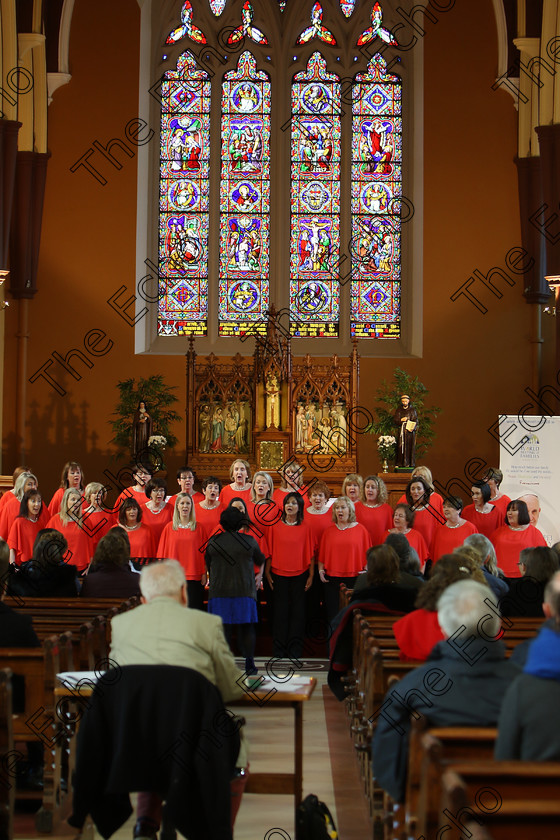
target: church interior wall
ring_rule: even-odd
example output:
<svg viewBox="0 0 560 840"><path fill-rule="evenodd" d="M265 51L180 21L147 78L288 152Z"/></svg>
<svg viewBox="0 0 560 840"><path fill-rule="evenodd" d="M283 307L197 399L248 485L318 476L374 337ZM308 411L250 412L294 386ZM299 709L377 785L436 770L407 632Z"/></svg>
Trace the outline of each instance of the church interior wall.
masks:
<svg viewBox="0 0 560 840"><path fill-rule="evenodd" d="M491 89L497 74L496 26L491 4L477 0L457 4L434 25L427 21L424 42L424 177L423 358L361 359L360 402L370 409L375 388L398 366L419 377L430 390L429 400L443 409L436 426L437 440L426 460L443 483L462 474L469 456L495 464L499 461L499 444L488 430L501 412L515 414L528 399L523 390L535 383L530 342L533 313L522 297L523 275L510 270L521 240L515 164L517 121L513 100L506 91ZM123 167L117 170L97 149L92 159L108 182L103 186L83 168L70 170L96 139L103 146L116 137L126 143L126 125L138 115L138 49L140 14L136 0L98 0L93 11L87 0L76 0L70 43L70 83L57 91L49 108L49 161L39 268L39 292L29 307L29 341L28 380L57 352L63 357L73 348L79 349L91 367L75 355L68 360L82 378L76 379L57 362L47 369L66 393L61 396L44 377L27 384L27 461L39 475L45 494L55 490L63 461L71 457L82 462L87 478L99 478L104 469L112 469L109 419L117 400L115 387L118 380L160 373L177 388L180 412L185 402L185 362L181 356L134 355L134 329L108 302L124 285L118 305L135 292L136 157L112 148ZM3 442L3 472L10 472L19 460L15 422L17 301L6 312ZM513 278L514 286L496 278L502 297L496 297L479 281L472 288L488 311L484 315L465 297L449 299L476 270L485 275L496 266ZM374 436L361 435L359 446L361 474L379 470ZM552 319L543 319L545 343L541 385L552 377ZM183 461L180 449L167 460L171 471ZM184 427L175 430L183 442Z"/></svg>

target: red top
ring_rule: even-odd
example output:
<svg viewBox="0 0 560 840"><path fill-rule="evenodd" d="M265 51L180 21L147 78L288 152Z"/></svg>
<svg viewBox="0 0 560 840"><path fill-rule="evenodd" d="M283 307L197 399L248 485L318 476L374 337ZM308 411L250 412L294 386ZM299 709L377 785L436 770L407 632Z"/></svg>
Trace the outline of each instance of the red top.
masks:
<svg viewBox="0 0 560 840"><path fill-rule="evenodd" d="M90 562L93 553L92 548L92 542L86 531L75 522L71 521L66 525L63 524L59 514L55 514L49 521L46 527L55 529L63 534L68 544L69 553L72 555L66 562L71 565L75 565L79 571L86 569Z"/></svg>
<svg viewBox="0 0 560 840"><path fill-rule="evenodd" d="M89 535L92 541L92 549L94 553L100 540L115 524L114 519L111 513L103 511L93 511L88 513L84 512L82 523L84 528Z"/></svg>
<svg viewBox="0 0 560 840"><path fill-rule="evenodd" d="M475 526L476 532L484 535L490 539L495 530L504 524L504 517L498 508L493 506L491 511L485 514L476 511L474 503L465 507L462 512L461 516Z"/></svg>
<svg viewBox="0 0 560 840"><path fill-rule="evenodd" d="M195 512L196 522L201 524L201 525L208 534L212 532L219 524L220 516L224 509L223 505L219 504L216 508L209 510L202 507L200 503L195 506Z"/></svg>
<svg viewBox="0 0 560 840"><path fill-rule="evenodd" d="M366 528L370 536L373 546L378 545L382 543L383 534L392 527L393 519L393 511L389 504L385 503L375 507L369 507L361 502L358 502L355 507L357 521Z"/></svg>
<svg viewBox="0 0 560 840"><path fill-rule="evenodd" d="M206 541L206 531L198 523L194 531L187 528L179 528L174 530L171 521L164 528L160 538L157 553L159 557L167 559L175 559L182 565L187 580L200 580L205 571L205 563L204 548Z"/></svg>
<svg viewBox="0 0 560 840"><path fill-rule="evenodd" d="M0 498L0 511L1 511L5 504L9 501L10 497L14 496L13 490L9 490L4 492L2 496Z"/></svg>
<svg viewBox="0 0 560 840"><path fill-rule="evenodd" d="M507 495L503 494L497 498L491 499L489 503L491 504L499 510L502 516L502 524L505 519L506 513L506 509L511 500Z"/></svg>
<svg viewBox="0 0 560 840"><path fill-rule="evenodd" d="M245 503L249 508L251 492L251 484L243 491L234 490L229 484L222 488L219 497L220 502L223 508L227 507L233 498L238 497L244 500Z"/></svg>
<svg viewBox="0 0 560 840"><path fill-rule="evenodd" d="M191 499L194 505L195 504L199 503L204 500L204 495L197 491L191 495ZM171 505L173 509L175 505L178 493L170 496L167 503Z"/></svg>
<svg viewBox="0 0 560 840"><path fill-rule="evenodd" d="M7 542L10 548L15 551L15 564L19 566L24 562L31 559L35 540L39 531L43 526L40 519L36 522L32 522L28 519L23 517L17 517L12 524Z"/></svg>
<svg viewBox="0 0 560 840"><path fill-rule="evenodd" d="M319 563L323 564L328 577L351 577L355 576L366 567L366 553L371 544L371 539L365 527L359 523L352 523L350 528L340 529L334 522L323 534L319 550Z"/></svg>
<svg viewBox="0 0 560 840"><path fill-rule="evenodd" d="M442 556L448 553L452 553L455 548L461 546L466 538L472 534L476 533L476 527L470 522L466 521L464 524L456 528L452 528L445 525L438 526L435 531L432 543L431 556L434 563Z"/></svg>
<svg viewBox="0 0 560 840"><path fill-rule="evenodd" d="M59 487L55 492L48 506L49 512L51 517L54 517L60 511L61 501L66 488Z"/></svg>
<svg viewBox="0 0 560 840"><path fill-rule="evenodd" d="M429 504L437 514L441 514L442 521L444 519L443 512L443 499L441 495L436 492L431 492L429 499ZM398 501L397 504L408 504L405 493L403 494Z"/></svg>
<svg viewBox="0 0 560 840"><path fill-rule="evenodd" d="M304 511L304 521L308 523L312 536L314 556L317 558L322 537L325 531L333 524L332 515L332 509L330 508L325 512L320 514L311 512L313 508L307 507Z"/></svg>
<svg viewBox="0 0 560 840"><path fill-rule="evenodd" d="M422 535L412 527L404 535L412 548L416 551L420 560L421 564L424 564L429 555L429 550ZM393 529L391 529L384 534L382 542L384 542L389 534L390 533L401 533Z"/></svg>
<svg viewBox="0 0 560 840"><path fill-rule="evenodd" d="M438 623L437 612L423 609L417 609L400 618L393 626L393 632L401 652L400 658L404 660L426 660L435 644L446 639Z"/></svg>
<svg viewBox="0 0 560 840"><path fill-rule="evenodd" d="M436 512L434 506L428 508L415 510L414 525L414 530L418 531L422 535L427 547L431 546L436 529L442 525L445 521L445 517L441 516Z"/></svg>
<svg viewBox="0 0 560 840"><path fill-rule="evenodd" d="M272 498L276 503L279 507L282 512L283 509L283 505L285 497L290 493L297 492L303 497L305 502L307 502L308 496L308 488L304 487L297 490L290 488L286 490L279 488L274 490Z"/></svg>
<svg viewBox="0 0 560 840"><path fill-rule="evenodd" d="M142 506L142 523L148 526L152 532L154 541L154 546L157 546L162 533L167 524L172 520L173 514L173 508L170 504L166 504L159 513L156 514L149 510L147 503Z"/></svg>
<svg viewBox="0 0 560 840"><path fill-rule="evenodd" d="M499 568L503 571L506 577L522 577L518 565L520 552L525 548L548 545L542 533L530 523L524 530L513 530L510 526L506 525L498 528L490 537L495 549Z"/></svg>
<svg viewBox="0 0 560 840"><path fill-rule="evenodd" d="M117 520L122 503L128 498L135 498L141 508L148 500L144 489L137 491L131 486L122 491L120 495L118 496L113 509L113 512Z"/></svg>
<svg viewBox="0 0 560 840"><path fill-rule="evenodd" d="M288 577L302 574L308 570L313 554L313 546L310 528L305 521L298 525L288 525L281 521L269 529L268 542L269 550L272 558L271 569L275 574Z"/></svg>
<svg viewBox="0 0 560 840"><path fill-rule="evenodd" d="M21 504L14 495L10 493L10 497L6 502L0 512L0 536L7 542L13 524L19 516ZM42 503L41 511L39 516L40 528L45 528L50 518L48 509L44 503Z"/></svg>
<svg viewBox="0 0 560 840"><path fill-rule="evenodd" d="M131 558L152 558L156 557L156 546L154 542L152 531L148 526L141 522L138 528L131 530L124 528L129 538L130 544L130 552Z"/></svg>

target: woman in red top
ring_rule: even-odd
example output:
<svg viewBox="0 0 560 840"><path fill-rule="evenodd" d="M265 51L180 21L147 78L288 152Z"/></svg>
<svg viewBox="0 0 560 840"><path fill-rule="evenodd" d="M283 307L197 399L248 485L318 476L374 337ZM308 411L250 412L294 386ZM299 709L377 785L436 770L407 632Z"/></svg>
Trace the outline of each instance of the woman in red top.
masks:
<svg viewBox="0 0 560 840"><path fill-rule="evenodd" d="M16 481L13 493L6 494L8 498L3 507L0 513L0 537L7 541L12 526L15 520L20 514L21 502L25 493L31 490L38 490L38 485L37 478L30 472L27 471L20 474ZM47 516L47 521L51 517Z"/></svg>
<svg viewBox="0 0 560 840"><path fill-rule="evenodd" d="M142 510L138 501L134 498L125 498L120 505L118 517L119 524L126 532L128 536L130 544L130 552L131 560L136 561L140 561L140 565L144 565L149 560L155 559L157 546L154 545L153 535L151 529L142 522Z"/></svg>
<svg viewBox="0 0 560 840"><path fill-rule="evenodd" d="M304 468L298 461L292 458L280 469L281 482L280 487L275 490L273 494L273 499L281 510L283 507L283 503L286 496L291 492L297 492L304 497L306 497L313 482L310 485L304 486L303 476Z"/></svg>
<svg viewBox="0 0 560 840"><path fill-rule="evenodd" d="M266 471L257 471L253 478L250 499L246 506L248 515L253 522L255 527L265 536L273 525L281 519L282 510L273 499L274 490L272 477ZM261 548L261 549L266 556L266 551ZM258 540L257 536L254 532L253 535Z"/></svg>
<svg viewBox="0 0 560 840"><path fill-rule="evenodd" d="M445 638L439 625L437 611L437 603L443 591L450 585L460 580L471 579L487 585L483 574L477 563L471 559L457 554L442 556L437 564L429 581L419 589L416 601L417 609L401 618L393 625L393 631L400 650L400 658L404 660L426 660L434 646ZM491 592L489 587L489 597Z"/></svg>
<svg viewBox="0 0 560 840"><path fill-rule="evenodd" d="M153 537L154 546L158 545L162 533L167 524L173 519L173 508L170 504L166 504L167 486L165 480L158 478L153 478L146 484L145 493L148 501L142 505L142 522L151 529Z"/></svg>
<svg viewBox="0 0 560 840"><path fill-rule="evenodd" d="M250 466L248 462L242 459L236 459L231 465L229 474L231 483L222 489L220 495L221 511L228 506L232 498L236 497L240 497L249 501L252 487L251 483ZM218 515L217 524L219 523L219 513Z"/></svg>
<svg viewBox="0 0 560 840"><path fill-rule="evenodd" d="M436 528L432 542L431 556L434 564L445 554L451 554L456 547L461 546L466 538L476 532L474 525L461 517L463 505L462 499L456 496L448 496L443 503L443 512L447 523Z"/></svg>
<svg viewBox="0 0 560 840"><path fill-rule="evenodd" d="M507 506L511 500L510 497L500 492L500 486L503 480L503 472L497 468L490 468L485 476L484 475L483 481L487 483L490 489L491 493L489 501L494 507L498 508L503 518L505 518Z"/></svg>
<svg viewBox="0 0 560 840"><path fill-rule="evenodd" d="M220 493L222 486L220 480L215 476L209 476L202 482L202 488L204 496L203 501L195 505L195 511L196 521L202 525L207 534L211 534L219 525L220 515L224 507L220 500Z"/></svg>
<svg viewBox="0 0 560 840"><path fill-rule="evenodd" d="M348 497L353 503L355 505L363 500L363 480L360 474L349 474L343 479L341 497Z"/></svg>
<svg viewBox="0 0 560 840"><path fill-rule="evenodd" d="M325 584L325 603L329 622L339 613L339 602L340 584L344 583L348 588L353 588L356 577L367 566L366 553L371 544L371 539L365 527L356 521L356 515L353 502L345 496L338 498L332 506L332 525L324 531L320 544L318 569L321 581Z"/></svg>
<svg viewBox="0 0 560 840"><path fill-rule="evenodd" d="M507 506L506 515L506 524L498 528L490 537L495 549L499 567L508 578L516 578L522 576L519 566L519 556L522 549L547 545L542 533L531 524L527 506L524 500L512 500Z"/></svg>
<svg viewBox="0 0 560 840"><path fill-rule="evenodd" d="M67 562L77 568L80 573L88 568L93 553L91 540L82 522L83 515L82 500L82 494L78 488L68 488L63 494L60 506L60 511L49 520L46 527L55 529L62 533L66 539L71 557Z"/></svg>
<svg viewBox="0 0 560 840"><path fill-rule="evenodd" d="M408 505L411 507L415 514L414 525L415 530L421 533L427 546L431 546L435 530L440 525L444 524L444 517L434 509L430 503L431 494L429 485L424 479L419 476L411 480L407 486L405 494Z"/></svg>
<svg viewBox="0 0 560 840"><path fill-rule="evenodd" d="M10 548L10 562L18 566L32 558L35 539L40 530L45 527L48 515L46 507L45 514L41 522L41 512L43 508L41 496L38 490L29 490L24 495L20 504L20 515L13 521L7 541Z"/></svg>
<svg viewBox="0 0 560 840"><path fill-rule="evenodd" d="M69 461L63 467L60 486L53 496L49 504L49 512L51 517L55 516L60 510L62 498L66 489L76 489L83 495L85 483L81 467L78 462L73 461Z"/></svg>
<svg viewBox="0 0 560 840"><path fill-rule="evenodd" d="M441 495L434 490L434 483L432 473L428 467L420 465L420 466L415 467L410 476L410 480L421 478L426 483L430 490L429 501L430 506L436 513L441 515L443 522L443 499ZM398 504L406 503L406 495L404 494L398 499Z"/></svg>
<svg viewBox="0 0 560 840"><path fill-rule="evenodd" d="M369 475L364 482L364 502L358 502L355 506L357 521L365 527L369 534L373 546L381 544L384 533L391 527L393 519L393 511L387 502L388 494L386 486L382 479L374 475Z"/></svg>
<svg viewBox="0 0 560 840"><path fill-rule="evenodd" d="M503 518L498 509L489 503L491 492L489 485L484 482L480 482L472 486L471 493L473 504L469 505L463 509L462 514L463 518L473 524L477 533L480 533L490 538L492 533L503 524Z"/></svg>
<svg viewBox="0 0 560 840"><path fill-rule="evenodd" d="M92 541L92 550L94 554L100 539L114 526L114 517L112 513L102 508L101 505L104 499L106 492L102 484L98 482L90 482L86 487L84 495L84 503L88 506L84 508L83 521L83 526L90 537Z"/></svg>
<svg viewBox="0 0 560 840"><path fill-rule="evenodd" d="M204 551L202 550L207 538L207 531L196 521L195 508L189 493L181 493L177 494L172 521L165 526L160 538L157 553L161 559L176 559L183 567L187 584L188 601L189 607L202 610L204 601L204 587L206 583L206 575Z"/></svg>
<svg viewBox="0 0 560 840"><path fill-rule="evenodd" d="M420 533L413 528L415 520L415 513L407 504L397 504L393 518L393 523L394 527L386 532L383 536L383 542L389 533L399 533L404 534L409 544L417 553L423 570L426 561L429 556L429 551L424 539Z"/></svg>
<svg viewBox="0 0 560 840"><path fill-rule="evenodd" d="M266 577L272 593L273 613L273 655L280 658L285 657L296 658L302 655L305 629L305 592L310 588L313 578L313 548L310 528L304 520L304 499L299 493L291 492L284 498L282 517L270 530L268 540L270 555L266 562Z"/></svg>
<svg viewBox="0 0 560 840"><path fill-rule="evenodd" d="M331 508L327 503L330 496L330 492L328 486L321 480L315 482L311 489L309 494L310 506L306 507L304 513L304 518L311 530L314 550L314 557L318 559L319 548L323 534L332 524L332 513Z"/></svg>

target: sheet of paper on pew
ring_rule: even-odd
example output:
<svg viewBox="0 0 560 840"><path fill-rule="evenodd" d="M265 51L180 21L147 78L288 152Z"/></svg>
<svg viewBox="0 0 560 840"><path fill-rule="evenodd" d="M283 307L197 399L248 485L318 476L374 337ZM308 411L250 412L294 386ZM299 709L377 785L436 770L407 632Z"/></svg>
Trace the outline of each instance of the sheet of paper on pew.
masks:
<svg viewBox="0 0 560 840"><path fill-rule="evenodd" d="M68 672L61 672L56 675L60 683L65 687L72 689L82 685L95 684L104 672L102 671L72 671Z"/></svg>
<svg viewBox="0 0 560 840"><path fill-rule="evenodd" d="M269 691L271 688L275 688L278 692L286 691L290 692L310 685L312 678L310 677L295 675L290 676L286 673L278 673L273 677L256 675L245 679L246 684L251 688L255 690Z"/></svg>

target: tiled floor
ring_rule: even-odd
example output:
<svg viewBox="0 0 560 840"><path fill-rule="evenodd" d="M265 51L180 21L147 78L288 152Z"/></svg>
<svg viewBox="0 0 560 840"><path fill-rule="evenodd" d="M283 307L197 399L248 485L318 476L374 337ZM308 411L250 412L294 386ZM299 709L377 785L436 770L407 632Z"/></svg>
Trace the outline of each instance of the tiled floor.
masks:
<svg viewBox="0 0 560 840"><path fill-rule="evenodd" d="M336 821L340 840L367 840L371 835L371 829L343 707L333 696L326 685L326 671L322 662L316 662L321 670L311 670L315 664L310 659L305 666L305 674L317 676L318 684L311 700L304 706L304 795L313 792L328 805ZM244 708L243 713L247 720L247 733L250 743L250 762L254 770L265 771L290 772L293 768L293 710L275 710L266 707ZM246 794L237 817L234 836L236 840L294 840L294 819L292 798L285 796ZM131 840L134 821L133 818L114 835L115 840ZM39 836L29 831L30 819L23 824L16 825L16 837L30 838ZM66 830L51 836L52 840L73 835ZM94 840L102 840L97 833Z"/></svg>

